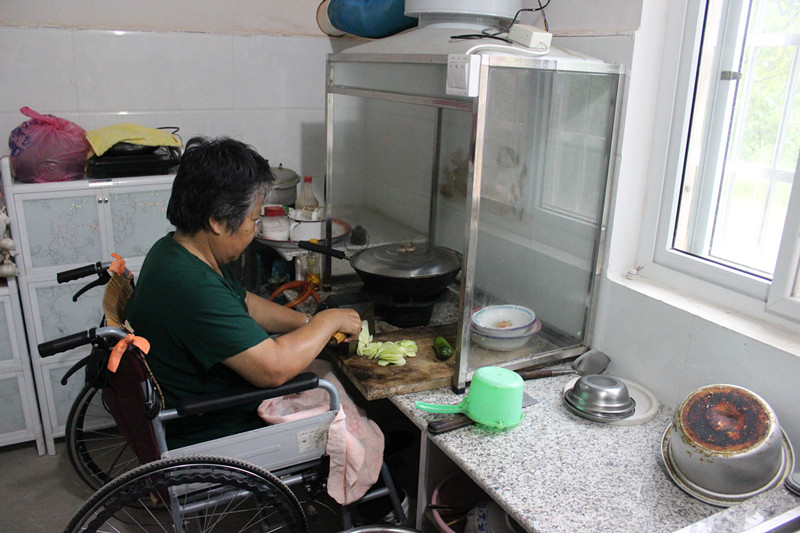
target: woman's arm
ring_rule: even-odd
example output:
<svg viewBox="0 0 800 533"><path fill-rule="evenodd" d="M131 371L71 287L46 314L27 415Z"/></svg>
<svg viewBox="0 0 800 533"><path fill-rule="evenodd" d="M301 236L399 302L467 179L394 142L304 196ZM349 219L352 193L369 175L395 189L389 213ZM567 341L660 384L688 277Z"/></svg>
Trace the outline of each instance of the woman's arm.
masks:
<svg viewBox="0 0 800 533"><path fill-rule="evenodd" d="M264 387L281 385L301 372L317 357L335 333L342 332L347 336L346 341L356 340L361 329L361 320L357 312L351 309L327 309L316 314L306 324L306 315L263 299L252 301L254 306L250 307L250 293L247 298L249 312L262 327L266 324L276 328L281 327L286 328L289 332L274 338L270 338L221 362L239 374L255 386Z"/></svg>
<svg viewBox="0 0 800 533"><path fill-rule="evenodd" d="M251 292L247 292L245 300L249 314L263 329L271 333L286 333L294 330L300 327L306 323L307 316L305 314L270 301Z"/></svg>

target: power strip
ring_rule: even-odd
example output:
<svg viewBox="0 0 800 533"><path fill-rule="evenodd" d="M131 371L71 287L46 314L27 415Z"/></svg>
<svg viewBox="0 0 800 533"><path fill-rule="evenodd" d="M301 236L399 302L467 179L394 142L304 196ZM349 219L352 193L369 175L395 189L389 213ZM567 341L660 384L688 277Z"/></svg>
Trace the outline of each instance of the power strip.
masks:
<svg viewBox="0 0 800 533"><path fill-rule="evenodd" d="M552 34L530 25L514 24L509 31L509 38L519 44L534 50L548 51L552 38Z"/></svg>

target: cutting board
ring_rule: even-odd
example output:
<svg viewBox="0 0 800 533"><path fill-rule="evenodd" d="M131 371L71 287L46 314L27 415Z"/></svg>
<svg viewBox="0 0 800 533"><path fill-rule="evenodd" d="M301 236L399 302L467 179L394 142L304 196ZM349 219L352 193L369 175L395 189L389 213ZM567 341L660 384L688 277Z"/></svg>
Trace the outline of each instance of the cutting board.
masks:
<svg viewBox="0 0 800 533"><path fill-rule="evenodd" d="M347 355L342 349L329 354L330 359L363 395L366 400L372 400L448 386L452 384L455 366L455 355L446 361L440 361L436 358L433 348L433 340L438 336L444 337L455 349L457 324L438 326L422 326L374 335L373 342L397 341L408 339L416 342L418 347L417 357L407 358L404 366L389 365L382 367L377 362L355 354Z"/></svg>

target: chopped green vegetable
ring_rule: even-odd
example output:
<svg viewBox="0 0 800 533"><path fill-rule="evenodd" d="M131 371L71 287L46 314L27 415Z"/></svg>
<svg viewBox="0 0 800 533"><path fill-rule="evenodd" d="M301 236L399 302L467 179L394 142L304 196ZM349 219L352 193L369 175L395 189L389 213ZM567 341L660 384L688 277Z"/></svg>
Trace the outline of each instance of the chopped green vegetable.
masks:
<svg viewBox="0 0 800 533"><path fill-rule="evenodd" d="M446 339L442 337L437 337L434 341L433 346L437 359L444 361L450 358L454 353L453 349Z"/></svg>
<svg viewBox="0 0 800 533"><path fill-rule="evenodd" d="M391 364L398 366L406 364L405 357L412 357L416 356L417 350L417 346L415 342L411 340L403 340L395 342L390 341L384 342L373 342L372 337L369 333L368 325L367 321L363 321L361 331L358 337L356 354L372 359L376 359L378 365L385 366Z"/></svg>

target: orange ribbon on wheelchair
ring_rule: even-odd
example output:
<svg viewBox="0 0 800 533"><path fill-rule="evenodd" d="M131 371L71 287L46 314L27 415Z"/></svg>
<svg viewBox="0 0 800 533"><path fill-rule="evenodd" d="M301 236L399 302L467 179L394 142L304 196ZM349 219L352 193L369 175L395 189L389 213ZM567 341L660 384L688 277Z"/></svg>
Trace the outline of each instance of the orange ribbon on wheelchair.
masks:
<svg viewBox="0 0 800 533"><path fill-rule="evenodd" d="M110 272L115 273L119 275L123 275L126 271L126 267L125 260L119 255L115 253L111 253L114 260L111 264L108 269Z"/></svg>
<svg viewBox="0 0 800 533"><path fill-rule="evenodd" d="M123 354L131 343L132 344L141 350L143 354L148 354L150 347L150 343L145 338L136 336L132 334L129 334L117 343L112 350L109 357L107 367L109 371L116 372Z"/></svg>

